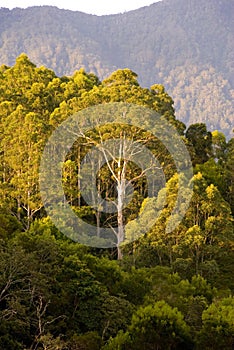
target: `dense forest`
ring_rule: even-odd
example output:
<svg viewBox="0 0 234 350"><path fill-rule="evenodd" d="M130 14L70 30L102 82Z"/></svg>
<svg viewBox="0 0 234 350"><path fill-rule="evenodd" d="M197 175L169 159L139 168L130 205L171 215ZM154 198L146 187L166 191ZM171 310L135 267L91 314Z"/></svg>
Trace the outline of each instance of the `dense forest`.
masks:
<svg viewBox="0 0 234 350"><path fill-rule="evenodd" d="M233 31L234 15L233 1L227 0L164 0L149 6L133 11L116 15L104 16L95 16L46 6L23 9L18 8L11 10L0 8L0 64L13 65L15 59L21 52L25 52L37 65L44 65L54 70L57 75L72 75L74 71L83 67L87 72L92 72L101 79L107 78L114 70L128 68L138 73L140 84L149 88L156 81L164 86L175 102L176 117L187 125L199 122L206 123L208 129L212 131L217 130L222 131L229 140L232 136L233 120Z"/></svg>
<svg viewBox="0 0 234 350"><path fill-rule="evenodd" d="M162 85L154 84L149 89L141 87L134 72L129 69L119 69L101 81L93 74L80 69L71 76L58 77L55 72L43 66L38 67L24 54L20 54L13 66L1 65L0 70L0 125L1 129L0 150L0 251L0 350L94 350L205 349L209 350L232 349L234 345L233 250L234 174L234 139L227 140L221 131L210 132L204 122L187 125L176 119L173 100ZM66 200L77 216L97 227L114 225L118 220L116 215L101 214L86 203L79 191L79 171L82 158L95 142L100 142L100 133L107 139L134 133L154 153L162 167L166 180L165 187L158 193L166 192L166 202L156 222L149 231L136 240L122 246L120 256L115 247L103 249L92 247L75 242L57 229L46 212L42 202L39 186L39 165L46 142L54 130L65 120L76 112L95 106L122 102L147 108L156 112L176 128L190 155L193 167L193 196L183 219L173 231L167 232L165 228L172 211L178 192L179 175L166 150L152 135L131 127L125 130L120 124L105 125L80 137L68 153L62 168L62 180ZM156 205L149 196L145 176L140 173L139 167L130 162L126 169L128 182L133 178L133 197L123 212L125 224L130 224L145 205ZM114 183L124 162L111 167L103 166L99 172L97 186L101 196L107 196L111 202L116 196ZM143 222L131 230L140 230Z"/></svg>

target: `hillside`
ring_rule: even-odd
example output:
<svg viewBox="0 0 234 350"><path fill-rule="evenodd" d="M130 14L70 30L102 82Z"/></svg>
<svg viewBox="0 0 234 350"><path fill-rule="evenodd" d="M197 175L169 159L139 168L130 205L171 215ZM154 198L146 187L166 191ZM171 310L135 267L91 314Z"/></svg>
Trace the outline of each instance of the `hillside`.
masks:
<svg viewBox="0 0 234 350"><path fill-rule="evenodd" d="M137 73L141 84L148 87L155 83L162 83L174 100L177 118L188 124L204 121L210 130L219 129L228 137L232 136L231 130L233 126L233 110L232 101L234 93L233 86L233 68L232 64L233 40L233 23L234 3L229 0L164 0L150 6L118 15L104 16L96 16L56 8L48 6L9 10L4 8L0 9L0 64L12 65L19 54L24 51L34 63L52 68L59 75L72 74L76 70L83 67L89 72L94 72L102 79L110 74L115 69L128 67Z"/></svg>

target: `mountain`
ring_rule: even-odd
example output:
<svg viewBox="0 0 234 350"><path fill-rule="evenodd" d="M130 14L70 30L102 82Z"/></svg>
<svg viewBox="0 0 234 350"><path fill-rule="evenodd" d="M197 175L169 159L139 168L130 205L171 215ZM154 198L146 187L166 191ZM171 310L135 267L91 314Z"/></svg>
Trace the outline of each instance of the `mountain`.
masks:
<svg viewBox="0 0 234 350"><path fill-rule="evenodd" d="M59 75L71 75L76 70L83 67L89 72L94 72L101 80L118 68L130 68L138 74L139 82L147 87L155 83L163 84L174 100L177 118L188 124L199 122L205 122L211 131L217 129L223 132L229 139L232 135L234 109L232 101L234 96L233 47L234 2L230 0L164 0L137 10L116 15L96 16L74 11L64 10L49 6L34 7L9 10L5 8L0 8L0 64L13 65L17 56L22 52L26 53L32 61L39 65L44 65L54 70Z"/></svg>

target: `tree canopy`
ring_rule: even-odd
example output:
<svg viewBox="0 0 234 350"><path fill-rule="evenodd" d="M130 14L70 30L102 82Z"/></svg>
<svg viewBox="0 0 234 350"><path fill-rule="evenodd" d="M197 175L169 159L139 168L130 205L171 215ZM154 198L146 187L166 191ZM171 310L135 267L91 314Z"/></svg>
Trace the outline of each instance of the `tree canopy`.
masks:
<svg viewBox="0 0 234 350"><path fill-rule="evenodd" d="M81 69L69 77L59 77L50 69L38 67L23 53L12 67L2 66L0 70L0 160L0 348L6 350L47 350L168 349L209 349L211 343L214 349L233 347L233 220L233 138L227 142L224 135L218 131L210 132L204 122L186 126L176 119L173 100L161 84L155 84L149 89L141 87L134 72L128 68L115 71L103 81ZM91 120L91 111L110 104L111 123L101 124L76 134L76 141L67 149L60 170L63 194L58 205L63 209L67 204L73 213L94 228L96 246L76 242L59 230L46 211L50 204L45 205L40 188L39 173L43 152L48 140L59 127L65 132L64 121L77 113L80 125L84 125ZM178 164L183 164L179 139L182 141L193 164L193 173L188 183L193 189L191 201L179 223L168 230L168 222L178 222L179 213L173 211L180 195L179 203L182 207L190 195L184 173L178 172ZM157 135L171 136L161 124L164 119L178 135L174 145L179 159L173 160L169 151ZM98 242L101 228L115 229L120 245L103 248ZM145 108L156 117L147 129L145 114L133 114ZM130 105L136 106L132 114L122 113L120 119L118 112ZM52 145L55 156L63 145L62 133L60 143ZM157 179L151 174L151 159L155 159ZM126 242L121 246L122 228L125 227ZM51 160L49 169L51 176L56 173ZM63 226L66 218L59 214L57 219ZM51 198L58 196L56 186L51 193ZM152 156L143 158L146 147ZM126 123L134 118L139 121L135 124ZM116 207L116 211L104 211L105 206L110 209ZM122 107L118 110L111 108L116 104ZM81 237L87 234L79 228ZM114 147L110 146L111 140L115 140ZM82 179L87 179L82 189ZM152 134L155 127L159 133ZM94 156L95 151L103 157Z"/></svg>

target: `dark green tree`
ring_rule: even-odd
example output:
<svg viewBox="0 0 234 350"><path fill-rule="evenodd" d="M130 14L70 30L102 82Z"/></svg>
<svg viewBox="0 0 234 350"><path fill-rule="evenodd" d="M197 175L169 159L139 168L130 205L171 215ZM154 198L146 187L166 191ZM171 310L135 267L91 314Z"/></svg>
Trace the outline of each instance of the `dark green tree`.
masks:
<svg viewBox="0 0 234 350"><path fill-rule="evenodd" d="M197 124L190 125L187 130L185 135L189 142L190 142L195 154L191 153L193 164L193 165L197 164L201 164L207 161L212 155L212 136L211 132L207 131L206 125L203 123L195 123Z"/></svg>

